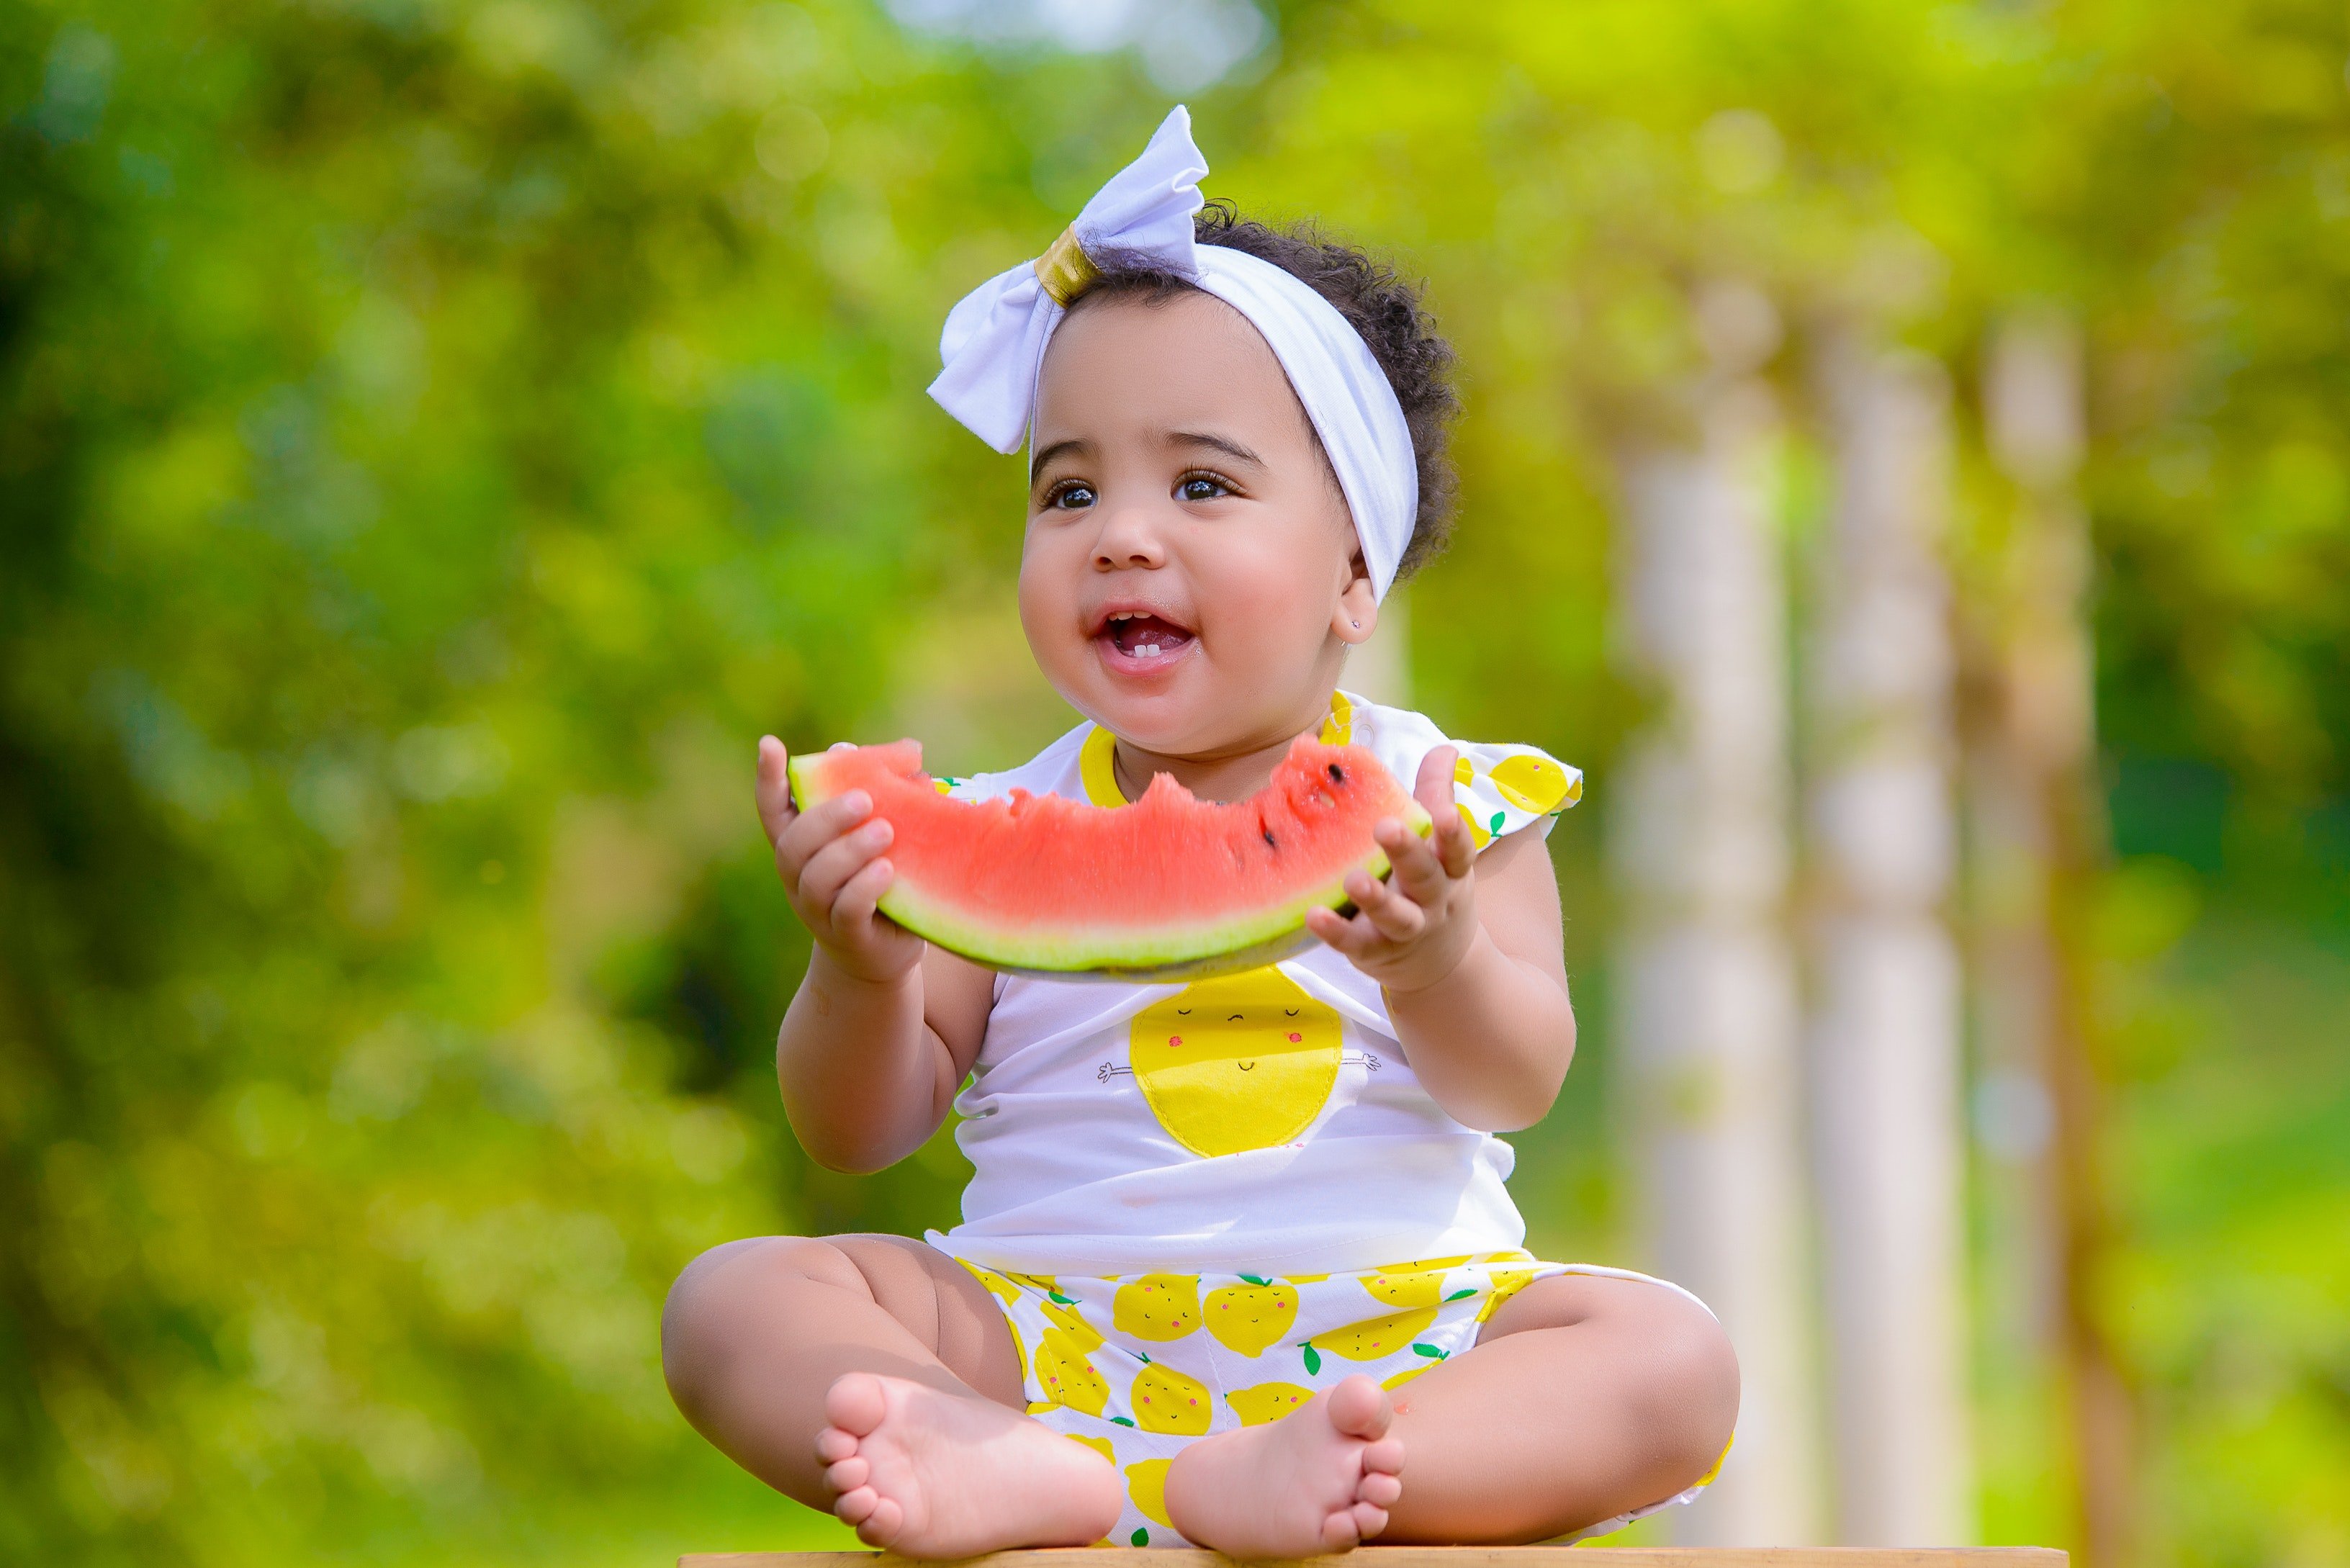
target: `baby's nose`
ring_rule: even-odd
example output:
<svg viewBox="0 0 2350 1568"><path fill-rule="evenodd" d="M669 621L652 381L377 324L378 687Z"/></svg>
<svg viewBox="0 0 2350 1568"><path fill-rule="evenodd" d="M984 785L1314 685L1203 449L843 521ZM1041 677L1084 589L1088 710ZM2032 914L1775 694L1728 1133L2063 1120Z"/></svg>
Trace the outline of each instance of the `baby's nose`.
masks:
<svg viewBox="0 0 2350 1568"><path fill-rule="evenodd" d="M1097 566L1105 569L1136 566L1154 567L1164 564L1165 553L1159 531L1146 507L1105 508L1101 530L1097 541L1095 558Z"/></svg>

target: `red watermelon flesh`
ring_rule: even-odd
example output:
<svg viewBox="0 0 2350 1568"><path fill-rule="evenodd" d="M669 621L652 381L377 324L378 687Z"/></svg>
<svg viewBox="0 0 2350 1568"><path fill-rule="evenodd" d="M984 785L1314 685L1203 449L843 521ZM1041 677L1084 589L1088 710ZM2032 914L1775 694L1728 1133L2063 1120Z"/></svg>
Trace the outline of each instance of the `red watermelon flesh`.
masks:
<svg viewBox="0 0 2350 1568"><path fill-rule="evenodd" d="M887 854L896 874L879 906L891 919L926 939L986 965L1014 971L1139 979L1191 977L1256 967L1311 945L1304 918L1312 907L1347 908L1344 879L1356 867L1383 878L1390 867L1372 832L1382 818L1400 818L1426 836L1430 818L1367 750L1298 739L1257 794L1229 805L1200 801L1166 774L1156 776L1140 801L1108 808L1015 789L1007 800L952 801L921 770L920 743L912 741L795 756L788 768L801 808L863 788L895 832Z"/></svg>

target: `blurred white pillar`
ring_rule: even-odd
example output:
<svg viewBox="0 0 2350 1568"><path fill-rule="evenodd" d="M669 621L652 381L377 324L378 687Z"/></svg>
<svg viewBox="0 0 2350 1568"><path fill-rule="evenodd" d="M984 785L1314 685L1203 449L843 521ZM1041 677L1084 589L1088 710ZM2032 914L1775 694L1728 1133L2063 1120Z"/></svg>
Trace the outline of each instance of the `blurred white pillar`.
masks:
<svg viewBox="0 0 2350 1568"><path fill-rule="evenodd" d="M1971 1539L1972 1509L1963 1329L1964 1171L1960 963L1945 913L1956 857L1952 794L1954 661L1945 544L1952 479L1948 380L1938 363L1837 331L1823 346L1823 380L1836 487L1831 524L1815 555L1814 621L1807 647L1810 773L1806 805L1815 862L1810 1079L1838 1539L1847 1545L1945 1545Z"/></svg>
<svg viewBox="0 0 2350 1568"><path fill-rule="evenodd" d="M1818 1473L1802 1202L1797 998L1784 919L1789 857L1784 579L1772 506L1780 428L1772 390L1753 371L1776 346L1777 318L1759 292L1718 286L1700 301L1700 319L1716 364L1696 390L1690 443L1646 450L1627 459L1621 607L1627 669L1659 699L1652 722L1628 748L1610 794L1611 856L1625 897L1617 1035L1636 1122L1651 1265L1704 1297L1728 1327L1742 1363L1742 1396L1735 1450L1709 1496L1669 1525L1677 1541L1698 1544L1799 1545L1817 1540Z"/></svg>
<svg viewBox="0 0 2350 1568"><path fill-rule="evenodd" d="M2074 485L2086 448L2083 348L2077 327L2058 310L2019 309L1995 333L1984 372L1985 429L1994 462L2014 486L2017 504L2000 563L1994 715L1978 749L1979 824L1999 834L1984 849L2001 857L1985 903L1989 939L2013 966L1990 981L1996 1017L2027 1037L1987 1043L2010 1075L2015 1106L2045 1106L2052 1136L2039 1174L2051 1200L2057 1331L2069 1413L2075 1509L2074 1561L2087 1568L2116 1568L2136 1557L2134 1396L2098 1301L2097 1284L2110 1269L2116 1229L2103 1175L2101 1086L2095 1066L2094 961L2089 935L2106 836L2096 772L2093 641L2087 608L2094 559L2088 521Z"/></svg>

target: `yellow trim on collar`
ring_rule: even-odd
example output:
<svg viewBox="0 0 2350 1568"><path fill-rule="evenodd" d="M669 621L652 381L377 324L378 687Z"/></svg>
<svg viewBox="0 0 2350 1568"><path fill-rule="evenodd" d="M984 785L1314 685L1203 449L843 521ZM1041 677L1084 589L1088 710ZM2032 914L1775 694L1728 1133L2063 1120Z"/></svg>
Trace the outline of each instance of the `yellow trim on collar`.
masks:
<svg viewBox="0 0 2350 1568"><path fill-rule="evenodd" d="M1116 807L1129 804L1117 779L1114 763L1115 735L1097 723L1082 742L1079 762L1082 786L1088 803L1098 806ZM1344 693L1334 690L1319 739L1326 744L1351 744L1353 705Z"/></svg>
<svg viewBox="0 0 2350 1568"><path fill-rule="evenodd" d="M1114 764L1115 735L1105 728L1096 724L1081 745L1080 763L1081 782L1088 802L1097 806L1115 807L1128 804L1117 780Z"/></svg>
<svg viewBox="0 0 2350 1568"><path fill-rule="evenodd" d="M1322 743L1342 745L1352 743L1352 703L1344 691L1334 690L1319 738Z"/></svg>

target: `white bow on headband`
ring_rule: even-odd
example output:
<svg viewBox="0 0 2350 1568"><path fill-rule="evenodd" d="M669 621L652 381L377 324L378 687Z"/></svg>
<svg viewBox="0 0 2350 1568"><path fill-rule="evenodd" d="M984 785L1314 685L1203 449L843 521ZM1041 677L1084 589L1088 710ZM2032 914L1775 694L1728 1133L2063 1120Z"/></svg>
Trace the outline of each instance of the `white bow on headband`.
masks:
<svg viewBox="0 0 2350 1568"><path fill-rule="evenodd" d="M945 410L1002 453L1019 451L1033 421L1036 384L1047 345L1067 306L1098 276L1088 255L1116 253L1159 264L1234 307L1256 327L1281 363L1324 447L1347 500L1375 591L1383 598L1411 535L1419 501L1416 462L1409 426L1392 387L1359 334L1319 292L1276 265L1226 246L1195 244L1191 217L1203 203L1196 183L1208 168L1191 139L1188 109L1177 105L1135 161L1111 178L1045 255L990 278L954 306L941 337L944 368L929 390Z"/></svg>

